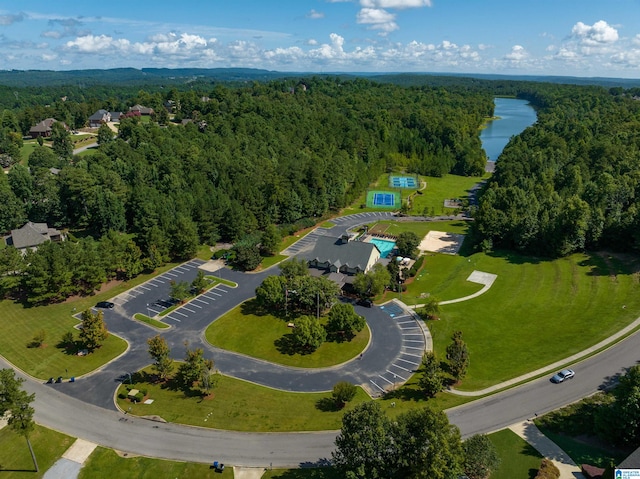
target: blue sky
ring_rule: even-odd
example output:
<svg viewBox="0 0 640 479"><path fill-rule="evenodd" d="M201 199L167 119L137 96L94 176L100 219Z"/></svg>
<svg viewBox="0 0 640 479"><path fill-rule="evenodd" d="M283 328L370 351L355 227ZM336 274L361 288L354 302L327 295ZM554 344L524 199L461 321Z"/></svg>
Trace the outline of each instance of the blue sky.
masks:
<svg viewBox="0 0 640 479"><path fill-rule="evenodd" d="M56 2L36 0L26 1L0 0L0 69L41 69L62 70L95 68L142 67L242 67L301 72L436 72L594 76L640 78L640 0L261 0L130 0L90 1L64 0Z"/></svg>

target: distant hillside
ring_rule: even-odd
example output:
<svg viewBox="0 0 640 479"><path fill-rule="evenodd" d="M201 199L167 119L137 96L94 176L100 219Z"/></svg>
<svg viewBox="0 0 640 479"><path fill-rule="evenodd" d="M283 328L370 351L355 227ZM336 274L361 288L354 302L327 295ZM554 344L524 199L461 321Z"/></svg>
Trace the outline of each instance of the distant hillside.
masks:
<svg viewBox="0 0 640 479"><path fill-rule="evenodd" d="M346 78L365 77L378 82L410 86L428 85L433 86L481 86L486 82L502 82L539 82L626 88L640 87L640 79L600 78L585 78L577 77L482 74L430 73L364 73L360 72L342 73L282 72L248 68L180 68L176 69L162 68L119 68L115 69L70 70L66 71L38 70L23 71L19 70L0 71L0 85L11 87L39 87L72 86L85 87L117 84L122 86L149 85L184 85L189 83L205 81L227 83L265 82L280 78L308 76L324 77L335 76Z"/></svg>

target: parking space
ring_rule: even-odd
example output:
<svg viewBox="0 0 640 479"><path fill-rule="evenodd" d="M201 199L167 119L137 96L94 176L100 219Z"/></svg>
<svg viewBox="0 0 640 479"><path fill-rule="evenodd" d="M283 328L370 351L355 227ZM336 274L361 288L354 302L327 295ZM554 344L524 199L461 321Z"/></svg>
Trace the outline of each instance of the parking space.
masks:
<svg viewBox="0 0 640 479"><path fill-rule="evenodd" d="M215 302L220 300L222 297L230 292L232 288L222 284L218 284L213 288L199 295L183 305L182 305L164 317L165 320L170 320L178 323L189 320L191 318L199 317L207 313L207 310L215 306Z"/></svg>
<svg viewBox="0 0 640 479"><path fill-rule="evenodd" d="M370 383L374 392L381 394L396 388L405 382L419 369L423 355L426 349L425 334L414 316L395 303L391 302L380 307L395 324L401 333L402 343L400 351L384 371L380 371L376 377L370 378Z"/></svg>

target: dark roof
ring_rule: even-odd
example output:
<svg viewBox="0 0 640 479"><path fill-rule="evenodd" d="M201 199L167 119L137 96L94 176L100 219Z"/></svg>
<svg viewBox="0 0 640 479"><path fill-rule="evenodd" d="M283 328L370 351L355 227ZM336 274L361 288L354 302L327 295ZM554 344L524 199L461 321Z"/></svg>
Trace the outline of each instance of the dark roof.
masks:
<svg viewBox="0 0 640 479"><path fill-rule="evenodd" d="M44 120L35 125L36 126L31 127L30 132L45 132L50 131L52 126L57 120L53 118L48 118Z"/></svg>
<svg viewBox="0 0 640 479"><path fill-rule="evenodd" d="M15 248L22 249L37 246L51 239L51 236L59 236L60 232L52 228L49 228L46 223L36 223L28 222L23 227L11 231L11 240Z"/></svg>
<svg viewBox="0 0 640 479"><path fill-rule="evenodd" d="M308 261L316 260L320 263L328 262L338 268L344 265L350 268L358 268L363 271L367 270L369 260L373 251L378 248L374 244L365 242L355 241L344 242L340 239L336 240L334 237L318 237L313 250L301 256Z"/></svg>
<svg viewBox="0 0 640 479"><path fill-rule="evenodd" d="M618 465L618 469L640 469L640 447L637 449L623 461Z"/></svg>
<svg viewBox="0 0 640 479"><path fill-rule="evenodd" d="M122 112L110 112L112 122L113 121L117 121L119 120L121 115L122 115Z"/></svg>
<svg viewBox="0 0 640 479"><path fill-rule="evenodd" d="M103 109L98 109L94 114L89 117L89 120L103 121L108 114L110 113Z"/></svg>

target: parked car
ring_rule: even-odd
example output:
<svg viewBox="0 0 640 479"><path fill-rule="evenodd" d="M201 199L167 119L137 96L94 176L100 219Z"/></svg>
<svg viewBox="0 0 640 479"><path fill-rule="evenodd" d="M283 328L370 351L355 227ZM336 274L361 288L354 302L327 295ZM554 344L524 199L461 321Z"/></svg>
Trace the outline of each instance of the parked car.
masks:
<svg viewBox="0 0 640 479"><path fill-rule="evenodd" d="M569 369L563 369L563 370L555 374L550 380L554 383L561 383L565 381L567 379L571 379L575 376L575 372L573 370Z"/></svg>
<svg viewBox="0 0 640 479"><path fill-rule="evenodd" d="M373 306L373 302L369 299L359 299L356 304L358 304L358 305L370 308Z"/></svg>
<svg viewBox="0 0 640 479"><path fill-rule="evenodd" d="M101 301L96 304L97 309L98 308L113 309L115 305L113 302L105 301Z"/></svg>

